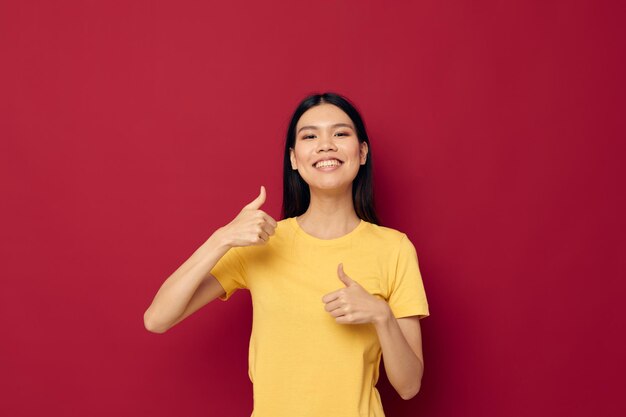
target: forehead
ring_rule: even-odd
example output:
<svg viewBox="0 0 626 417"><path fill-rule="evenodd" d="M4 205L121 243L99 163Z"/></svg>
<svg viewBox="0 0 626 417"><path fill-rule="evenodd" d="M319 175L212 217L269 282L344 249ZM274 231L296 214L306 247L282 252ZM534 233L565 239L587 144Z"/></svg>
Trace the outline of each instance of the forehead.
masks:
<svg viewBox="0 0 626 417"><path fill-rule="evenodd" d="M296 130L303 126L316 126L323 127L327 125L331 125L337 123L345 123L354 126L349 116L337 106L328 103L324 103L309 109L302 114L296 126Z"/></svg>

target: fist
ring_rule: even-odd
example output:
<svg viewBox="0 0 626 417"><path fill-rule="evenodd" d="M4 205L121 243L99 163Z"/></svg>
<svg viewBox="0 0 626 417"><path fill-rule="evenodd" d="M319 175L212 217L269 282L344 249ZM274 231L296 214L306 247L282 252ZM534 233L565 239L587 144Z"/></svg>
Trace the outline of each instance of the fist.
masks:
<svg viewBox="0 0 626 417"><path fill-rule="evenodd" d="M277 223L274 219L260 208L265 201L266 197L265 187L261 185L260 194L255 199L243 207L237 216L232 221L222 228L227 243L230 247L241 246L262 245L268 242L270 236L274 234Z"/></svg>
<svg viewBox="0 0 626 417"><path fill-rule="evenodd" d="M351 278L344 272L342 262L338 266L337 274L339 279L344 285L344 287L323 296L322 300L325 304L325 310L333 317L337 323L346 324L354 324L377 323L385 319L389 314L389 309L388 304L372 295L356 281Z"/></svg>

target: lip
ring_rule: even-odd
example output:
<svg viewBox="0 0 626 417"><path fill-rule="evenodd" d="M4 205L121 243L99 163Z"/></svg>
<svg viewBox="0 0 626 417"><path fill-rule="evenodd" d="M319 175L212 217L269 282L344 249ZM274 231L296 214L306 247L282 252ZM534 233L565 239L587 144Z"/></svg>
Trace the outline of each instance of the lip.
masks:
<svg viewBox="0 0 626 417"><path fill-rule="evenodd" d="M328 157L326 158L322 158L318 160L317 160L312 164L313 168L318 162L332 160L336 160L340 162L340 166L341 165L345 162L335 157Z"/></svg>

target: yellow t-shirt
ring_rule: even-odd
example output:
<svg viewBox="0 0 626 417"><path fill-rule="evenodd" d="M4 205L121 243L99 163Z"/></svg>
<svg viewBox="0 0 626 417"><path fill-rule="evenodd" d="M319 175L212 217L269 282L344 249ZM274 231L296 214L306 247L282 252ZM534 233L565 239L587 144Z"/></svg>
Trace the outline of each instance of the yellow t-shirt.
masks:
<svg viewBox="0 0 626 417"><path fill-rule="evenodd" d="M323 295L346 286L337 276L337 265L342 262L346 274L374 295L387 301L396 318L415 315L421 318L430 315L414 246L403 232L363 221L348 234L335 239L319 239L305 232L293 217L279 221L275 233L265 245L230 248L211 271L227 293L219 298L226 302L237 289L249 289L253 305L253 324L249 348L249 377L253 384L254 410L251 417L384 417L380 394L374 385L378 382L381 347L373 324L340 324L324 308Z"/></svg>

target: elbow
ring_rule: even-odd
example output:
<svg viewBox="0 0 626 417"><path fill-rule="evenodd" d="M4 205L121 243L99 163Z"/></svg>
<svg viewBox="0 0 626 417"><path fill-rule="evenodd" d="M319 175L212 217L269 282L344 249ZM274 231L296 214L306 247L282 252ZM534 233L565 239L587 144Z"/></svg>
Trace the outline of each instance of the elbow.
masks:
<svg viewBox="0 0 626 417"><path fill-rule="evenodd" d="M421 383L418 383L418 384L414 386L409 389L399 392L400 395L403 400L409 400L416 396L419 391L421 387Z"/></svg>
<svg viewBox="0 0 626 417"><path fill-rule="evenodd" d="M416 396L419 392L421 387L421 383L423 374L423 362L421 359L419 360L421 367L421 369L418 375L416 375L411 384L407 384L406 386L402 387L402 389L397 391L403 400L409 400Z"/></svg>
<svg viewBox="0 0 626 417"><path fill-rule="evenodd" d="M154 321L149 313L149 308L144 314L143 318L144 324L145 329L152 333L155 333L160 334L165 333L168 329L167 327L161 326L154 322Z"/></svg>
<svg viewBox="0 0 626 417"><path fill-rule="evenodd" d="M403 400L409 400L413 398L418 392L419 391L415 391L410 393L406 393L400 394L400 395Z"/></svg>

